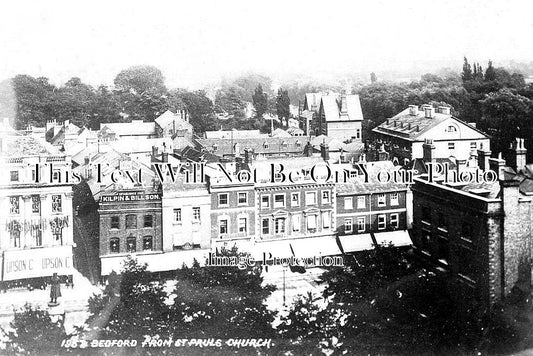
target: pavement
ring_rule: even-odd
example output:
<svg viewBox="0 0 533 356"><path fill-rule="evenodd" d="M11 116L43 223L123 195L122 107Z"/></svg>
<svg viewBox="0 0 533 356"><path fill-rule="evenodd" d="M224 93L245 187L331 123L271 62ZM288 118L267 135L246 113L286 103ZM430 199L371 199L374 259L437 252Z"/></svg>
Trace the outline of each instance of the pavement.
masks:
<svg viewBox="0 0 533 356"><path fill-rule="evenodd" d="M59 306L51 309L48 305L50 298L50 288L29 290L25 288L23 289L12 289L5 292L0 292L0 326L4 327L8 327L13 318L14 310L19 310L23 308L26 303L46 309L52 312L60 311L65 313L65 326L67 330L71 329L76 325L82 325L88 315L88 300L92 295L101 293L100 288L91 284L87 278L75 271L73 275L74 287L67 287L61 283L61 297L58 298Z"/></svg>

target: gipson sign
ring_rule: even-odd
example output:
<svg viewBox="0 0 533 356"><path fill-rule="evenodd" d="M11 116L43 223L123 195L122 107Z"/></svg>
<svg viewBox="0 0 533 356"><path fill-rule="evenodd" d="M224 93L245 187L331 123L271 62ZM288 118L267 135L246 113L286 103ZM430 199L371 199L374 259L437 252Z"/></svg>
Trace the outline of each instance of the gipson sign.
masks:
<svg viewBox="0 0 533 356"><path fill-rule="evenodd" d="M73 267L72 246L57 246L59 247L6 251L4 252L3 271L3 281L40 277L51 276L55 273L59 275L71 275L73 272Z"/></svg>

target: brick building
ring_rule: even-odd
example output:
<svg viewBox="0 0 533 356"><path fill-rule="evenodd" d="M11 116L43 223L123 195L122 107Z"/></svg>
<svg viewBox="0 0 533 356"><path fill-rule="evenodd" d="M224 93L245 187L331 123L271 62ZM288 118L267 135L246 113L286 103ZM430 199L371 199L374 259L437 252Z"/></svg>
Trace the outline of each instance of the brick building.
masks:
<svg viewBox="0 0 533 356"><path fill-rule="evenodd" d="M413 187L413 241L419 255L428 261L448 272L451 277L450 289L459 302L472 301L484 306L489 306L505 298L514 287L527 288L531 285L531 271L533 215L532 203L533 187L533 179L524 173L531 169L526 166L518 166L508 167L502 158L488 158L479 162L484 169L490 169L497 173L499 181L492 183L445 183L440 178L430 182L427 175L418 176ZM522 139L515 154L526 155ZM526 163L519 157L514 162ZM479 151L478 155L482 156L487 152ZM467 171L467 167L458 167Z"/></svg>
<svg viewBox="0 0 533 356"><path fill-rule="evenodd" d="M364 176L360 175L346 183L338 183L336 188L337 192L336 207L336 230L345 252L351 252L359 250L372 248L373 244L383 244L392 243L397 246L403 246L411 244L407 229L409 224L410 214L411 193L406 184L394 183L382 183L377 181L377 175L380 170L391 172L395 169L391 161L371 162L366 165L369 178L368 182L364 182Z"/></svg>
<svg viewBox="0 0 533 356"><path fill-rule="evenodd" d="M126 255L147 256L157 259L159 254L163 252L161 190L156 189L144 188L128 189L112 190L101 193L98 211L100 215L100 252L102 275L107 275L113 270L120 271L120 265Z"/></svg>

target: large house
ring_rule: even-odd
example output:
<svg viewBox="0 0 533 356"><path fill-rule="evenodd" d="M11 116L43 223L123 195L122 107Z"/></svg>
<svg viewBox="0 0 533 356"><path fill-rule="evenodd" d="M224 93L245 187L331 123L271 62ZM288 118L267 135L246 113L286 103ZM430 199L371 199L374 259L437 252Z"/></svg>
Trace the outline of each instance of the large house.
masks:
<svg viewBox="0 0 533 356"><path fill-rule="evenodd" d="M450 108L441 106L436 110L430 105L424 105L420 107L411 104L409 107L376 127L372 130L382 142L386 143L391 146L390 153L392 159L403 165L406 161L423 157L423 145L426 140L432 140L435 147L435 158L447 158L452 157L459 160L468 160L479 149L490 150L490 140L488 136L476 128L475 125L469 124L451 115Z"/></svg>

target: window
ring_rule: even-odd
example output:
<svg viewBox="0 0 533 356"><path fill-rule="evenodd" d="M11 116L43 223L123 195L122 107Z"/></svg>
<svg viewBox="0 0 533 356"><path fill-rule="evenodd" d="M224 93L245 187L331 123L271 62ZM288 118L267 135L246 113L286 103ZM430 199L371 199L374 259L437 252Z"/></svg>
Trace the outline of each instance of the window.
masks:
<svg viewBox="0 0 533 356"><path fill-rule="evenodd" d="M429 252L429 246L431 238L431 236L430 232L423 230L422 233L420 244L421 249L427 252Z"/></svg>
<svg viewBox="0 0 533 356"><path fill-rule="evenodd" d="M143 249L144 251L148 251L153 250L153 240L152 236L144 236L143 241Z"/></svg>
<svg viewBox="0 0 533 356"><path fill-rule="evenodd" d="M268 195L262 195L261 198L261 208L269 208L270 204L270 200Z"/></svg>
<svg viewBox="0 0 533 356"><path fill-rule="evenodd" d="M228 220L226 219L221 219L219 222L219 234L222 235L228 234Z"/></svg>
<svg viewBox="0 0 533 356"><path fill-rule="evenodd" d="M266 149L268 149L269 146L267 142L264 142L263 147Z"/></svg>
<svg viewBox="0 0 533 356"><path fill-rule="evenodd" d="M444 231L446 231L448 230L447 223L445 215L441 212L439 212L438 215L438 228Z"/></svg>
<svg viewBox="0 0 533 356"><path fill-rule="evenodd" d="M448 144L448 149L450 150L454 150L455 148L455 143L451 142L449 143Z"/></svg>
<svg viewBox="0 0 533 356"><path fill-rule="evenodd" d="M127 237L126 248L128 253L136 252L136 239L134 236L130 235L131 236Z"/></svg>
<svg viewBox="0 0 533 356"><path fill-rule="evenodd" d="M120 229L120 225L119 216L112 216L111 219L111 229Z"/></svg>
<svg viewBox="0 0 533 356"><path fill-rule="evenodd" d="M431 222L431 209L428 207L423 206L421 211L422 213L422 221L428 224L432 223Z"/></svg>
<svg viewBox="0 0 533 356"><path fill-rule="evenodd" d="M365 230L366 221L365 217L358 217L357 220L357 231L360 232L364 232Z"/></svg>
<svg viewBox="0 0 533 356"><path fill-rule="evenodd" d="M17 171L10 171L10 181L13 182L18 182L19 180L19 172Z"/></svg>
<svg viewBox="0 0 533 356"><path fill-rule="evenodd" d="M113 253L118 253L120 252L120 248L119 239L117 238L111 238L110 241L110 252Z"/></svg>
<svg viewBox="0 0 533 356"><path fill-rule="evenodd" d="M399 205L399 196L397 192L393 193L391 193L390 198L390 202L391 206L398 205Z"/></svg>
<svg viewBox="0 0 533 356"><path fill-rule="evenodd" d="M378 230L384 230L386 226L386 216L382 214L381 214L379 215L378 216Z"/></svg>
<svg viewBox="0 0 533 356"><path fill-rule="evenodd" d="M301 225L301 215L297 214L299 215L294 215L292 218L293 231L300 231Z"/></svg>
<svg viewBox="0 0 533 356"><path fill-rule="evenodd" d="M61 178L61 174L60 170L54 170L52 176L52 181L55 181L60 182Z"/></svg>
<svg viewBox="0 0 533 356"><path fill-rule="evenodd" d="M42 232L39 227L34 226L31 230L31 234L33 238L34 244L36 246L42 246Z"/></svg>
<svg viewBox="0 0 533 356"><path fill-rule="evenodd" d="M461 239L471 242L473 241L473 228L471 223L466 221L464 222L463 223L461 229Z"/></svg>
<svg viewBox="0 0 533 356"><path fill-rule="evenodd" d="M322 191L322 204L329 204L330 202L330 191Z"/></svg>
<svg viewBox="0 0 533 356"><path fill-rule="evenodd" d="M345 197L344 200L344 209L346 210L353 209L353 198L351 197Z"/></svg>
<svg viewBox="0 0 533 356"><path fill-rule="evenodd" d="M270 233L270 229L269 231L270 225L270 219L266 218L262 219L262 234L267 235Z"/></svg>
<svg viewBox="0 0 533 356"><path fill-rule="evenodd" d="M306 201L306 205L312 205L316 204L316 192L306 192L306 197L305 195Z"/></svg>
<svg viewBox="0 0 533 356"><path fill-rule="evenodd" d="M193 221L196 222L200 222L201 215L200 214L200 207L193 207Z"/></svg>
<svg viewBox="0 0 533 356"><path fill-rule="evenodd" d="M378 200L378 207L384 207L386 204L386 195L384 194L378 194L377 198Z"/></svg>
<svg viewBox="0 0 533 356"><path fill-rule="evenodd" d="M477 143L475 142L471 142L470 144L470 148L474 150L477 149Z"/></svg>
<svg viewBox="0 0 533 356"><path fill-rule="evenodd" d="M247 196L248 196L246 192L239 192L238 195L238 203L239 205L243 204L247 204Z"/></svg>
<svg viewBox="0 0 533 356"><path fill-rule="evenodd" d="M366 197L364 196L358 196L357 199L357 207L358 209L362 209L365 208L366 202Z"/></svg>
<svg viewBox="0 0 533 356"><path fill-rule="evenodd" d="M285 194L278 194L274 195L274 208L286 207L285 206Z"/></svg>
<svg viewBox="0 0 533 356"><path fill-rule="evenodd" d="M352 232L352 218L345 218L344 223L344 228L345 232Z"/></svg>
<svg viewBox="0 0 533 356"><path fill-rule="evenodd" d="M396 213L390 215L390 223L391 227L396 228L400 227L399 226L399 215Z"/></svg>
<svg viewBox="0 0 533 356"><path fill-rule="evenodd" d="M456 132L457 130L457 128L455 126L451 125L449 127L448 125L448 130L446 131L451 132Z"/></svg>
<svg viewBox="0 0 533 356"><path fill-rule="evenodd" d="M360 129L356 129L356 137L358 140L361 136L361 131Z"/></svg>
<svg viewBox="0 0 533 356"><path fill-rule="evenodd" d="M299 206L300 204L300 193L291 193L291 206Z"/></svg>
<svg viewBox="0 0 533 356"><path fill-rule="evenodd" d="M20 226L16 225L18 226L12 226L10 233L11 246L14 247L21 247L20 234Z"/></svg>
<svg viewBox="0 0 533 356"><path fill-rule="evenodd" d="M437 258L443 262L447 264L447 262L449 258L449 241L446 237L439 236L438 239L438 247L437 254L438 254Z"/></svg>
<svg viewBox="0 0 533 356"><path fill-rule="evenodd" d="M323 212L322 215L322 224L323 228L329 228L331 225L331 213L329 212Z"/></svg>
<svg viewBox="0 0 533 356"><path fill-rule="evenodd" d="M181 208L177 208L173 210L174 214L174 221L177 222L181 222L182 220L182 213Z"/></svg>
<svg viewBox="0 0 533 356"><path fill-rule="evenodd" d="M284 217L280 217L282 218L276 218L275 221L275 232L276 234L280 234L285 233L285 228L286 218Z"/></svg>
<svg viewBox="0 0 533 356"><path fill-rule="evenodd" d="M128 214L130 215L126 215L126 229L133 229L137 228L137 216L133 214Z"/></svg>
<svg viewBox="0 0 533 356"><path fill-rule="evenodd" d="M37 195L32 195L31 199L32 201L32 213L40 213L40 197Z"/></svg>
<svg viewBox="0 0 533 356"><path fill-rule="evenodd" d="M247 218L245 217L242 217L238 218L238 232L241 233L246 233L247 231Z"/></svg>
<svg viewBox="0 0 533 356"><path fill-rule="evenodd" d="M228 206L228 194L226 193L222 193L218 195L218 205L219 207Z"/></svg>
<svg viewBox="0 0 533 356"><path fill-rule="evenodd" d="M316 231L317 227L317 215L309 215L311 216L307 216L307 230L311 232L312 232Z"/></svg>
<svg viewBox="0 0 533 356"><path fill-rule="evenodd" d="M17 196L13 197L11 197L9 198L10 206L10 214L19 214L20 212L19 201L19 197Z"/></svg>
<svg viewBox="0 0 533 356"><path fill-rule="evenodd" d="M144 225L143 225L145 228L149 227L153 227L153 215L145 215L144 218Z"/></svg>
<svg viewBox="0 0 533 356"><path fill-rule="evenodd" d="M52 212L57 213L62 211L62 199L61 195L52 195Z"/></svg>

